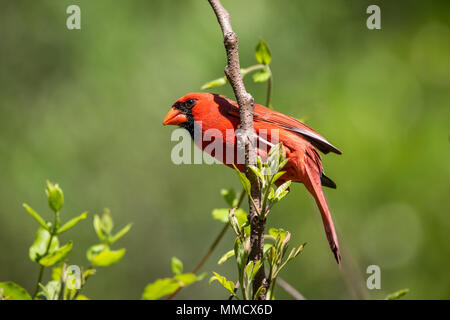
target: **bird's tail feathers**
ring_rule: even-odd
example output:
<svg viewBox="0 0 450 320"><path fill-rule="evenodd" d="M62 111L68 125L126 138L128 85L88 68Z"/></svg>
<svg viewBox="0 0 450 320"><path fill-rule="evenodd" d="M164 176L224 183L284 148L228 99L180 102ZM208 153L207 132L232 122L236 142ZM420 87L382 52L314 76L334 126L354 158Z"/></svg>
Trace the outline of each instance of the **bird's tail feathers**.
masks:
<svg viewBox="0 0 450 320"><path fill-rule="evenodd" d="M326 235L331 249L338 264L340 264L341 259L339 246L336 232L325 197L322 190L320 175L319 171L315 168L317 163L311 163L309 158L307 158L305 167L307 175L308 180L304 183L306 187L313 196L320 211Z"/></svg>

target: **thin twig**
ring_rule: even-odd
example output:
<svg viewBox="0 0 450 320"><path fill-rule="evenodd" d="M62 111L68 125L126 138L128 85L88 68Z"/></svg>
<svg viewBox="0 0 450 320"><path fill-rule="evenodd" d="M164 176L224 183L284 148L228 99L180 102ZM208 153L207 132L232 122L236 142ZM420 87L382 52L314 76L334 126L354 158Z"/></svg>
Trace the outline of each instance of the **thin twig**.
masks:
<svg viewBox="0 0 450 320"><path fill-rule="evenodd" d="M262 64L256 64L241 70L241 73L242 77L243 77L249 73L259 70L266 69L266 66Z"/></svg>
<svg viewBox="0 0 450 320"><path fill-rule="evenodd" d="M33 296L33 300L35 299L39 291L39 284L41 283L43 276L43 274L45 267L41 265L40 268L38 279L35 290Z"/></svg>
<svg viewBox="0 0 450 320"><path fill-rule="evenodd" d="M272 109L270 105L271 96L272 84L272 72L267 82L267 90L266 103L266 107Z"/></svg>
<svg viewBox="0 0 450 320"><path fill-rule="evenodd" d="M264 233L265 223L265 219L261 220L258 216L258 211L261 205L261 197L260 184L256 175L247 166L256 163L256 152L255 145L250 142L254 140L253 119L254 99L246 90L242 79L240 65L238 50L238 36L233 32L228 11L224 8L219 0L208 0L214 12L221 27L223 35L227 58L227 64L225 68L225 73L227 78L233 89L240 111L240 127L245 147L245 167L246 175L251 184L251 197L253 201L249 200L249 220L251 225L250 240L250 244L251 248L249 256L249 260L256 262L263 259ZM254 278L253 287L254 293L262 286L267 289L269 284L265 276L264 267L264 263ZM267 290L262 290L262 292L258 299L265 299L265 294Z"/></svg>
<svg viewBox="0 0 450 320"><path fill-rule="evenodd" d="M58 300L64 300L65 298L64 294L66 281L66 263L63 263L63 266L61 271L60 282L60 288L59 293Z"/></svg>
<svg viewBox="0 0 450 320"><path fill-rule="evenodd" d="M299 292L293 287L288 283L280 277L277 277L277 282L280 287L281 287L294 298L297 300L306 300L306 298ZM272 294L273 296L273 291L274 287L272 290Z"/></svg>

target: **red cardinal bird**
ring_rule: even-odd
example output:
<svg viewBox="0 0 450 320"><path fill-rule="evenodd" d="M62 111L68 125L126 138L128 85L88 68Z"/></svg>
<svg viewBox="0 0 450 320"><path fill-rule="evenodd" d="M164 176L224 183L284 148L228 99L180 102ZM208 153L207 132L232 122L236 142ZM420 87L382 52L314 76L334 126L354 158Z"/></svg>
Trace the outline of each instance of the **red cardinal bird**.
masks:
<svg viewBox="0 0 450 320"><path fill-rule="evenodd" d="M267 131L266 139L270 139L272 130L277 130L278 138L283 145L286 155L289 160L283 170L287 172L277 181L278 185L288 180L303 183L314 198L320 211L328 242L337 262L340 263L340 251L334 226L325 197L322 190L322 186L336 188L335 183L324 174L319 153L317 149L326 154L330 151L341 155L341 152L315 131L299 121L283 114L255 103L254 110L254 128L257 135L262 128ZM239 108L236 102L219 95L207 93L190 93L177 100L167 114L163 121L163 125L177 125L188 130L193 138L197 122L201 124L201 133L207 135L213 129L222 133L222 137L226 137L220 141L225 152L236 149L237 140L235 136L226 133L238 129L240 123ZM199 146L213 156L217 156L206 147L212 139L203 139ZM245 166L236 163L235 155L232 160L242 172ZM262 157L268 152L259 148L258 153ZM224 162L226 165L232 167L233 163Z"/></svg>

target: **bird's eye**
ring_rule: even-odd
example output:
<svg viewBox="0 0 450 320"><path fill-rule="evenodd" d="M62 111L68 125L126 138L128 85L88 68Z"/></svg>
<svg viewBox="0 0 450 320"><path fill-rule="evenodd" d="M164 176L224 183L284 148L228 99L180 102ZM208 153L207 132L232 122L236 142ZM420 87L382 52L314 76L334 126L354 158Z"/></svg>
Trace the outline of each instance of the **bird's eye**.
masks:
<svg viewBox="0 0 450 320"><path fill-rule="evenodd" d="M186 107L191 108L193 107L196 101L195 99L187 99L185 102Z"/></svg>

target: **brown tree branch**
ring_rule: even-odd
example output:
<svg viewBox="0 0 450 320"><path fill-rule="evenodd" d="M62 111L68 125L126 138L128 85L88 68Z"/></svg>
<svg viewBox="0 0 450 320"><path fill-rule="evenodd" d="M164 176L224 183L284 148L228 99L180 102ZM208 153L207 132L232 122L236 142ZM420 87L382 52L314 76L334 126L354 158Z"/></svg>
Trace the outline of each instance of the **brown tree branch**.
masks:
<svg viewBox="0 0 450 320"><path fill-rule="evenodd" d="M249 219L251 226L250 244L251 248L249 256L249 260L256 262L263 259L264 233L265 223L265 219L260 219L257 212L261 207L261 194L259 181L253 171L249 170L248 165L256 163L255 137L253 126L253 118L254 100L251 94L246 91L241 74L238 47L238 36L233 32L228 11L224 8L219 0L208 0L214 12L221 27L223 35L227 58L227 64L225 68L225 73L233 89L240 111L240 141L244 143L245 149L245 161L246 175L251 184L251 196L254 200L249 202ZM256 292L261 285L265 288L257 299L265 299L266 292L269 285L265 275L263 263L254 279L253 286L253 292Z"/></svg>

